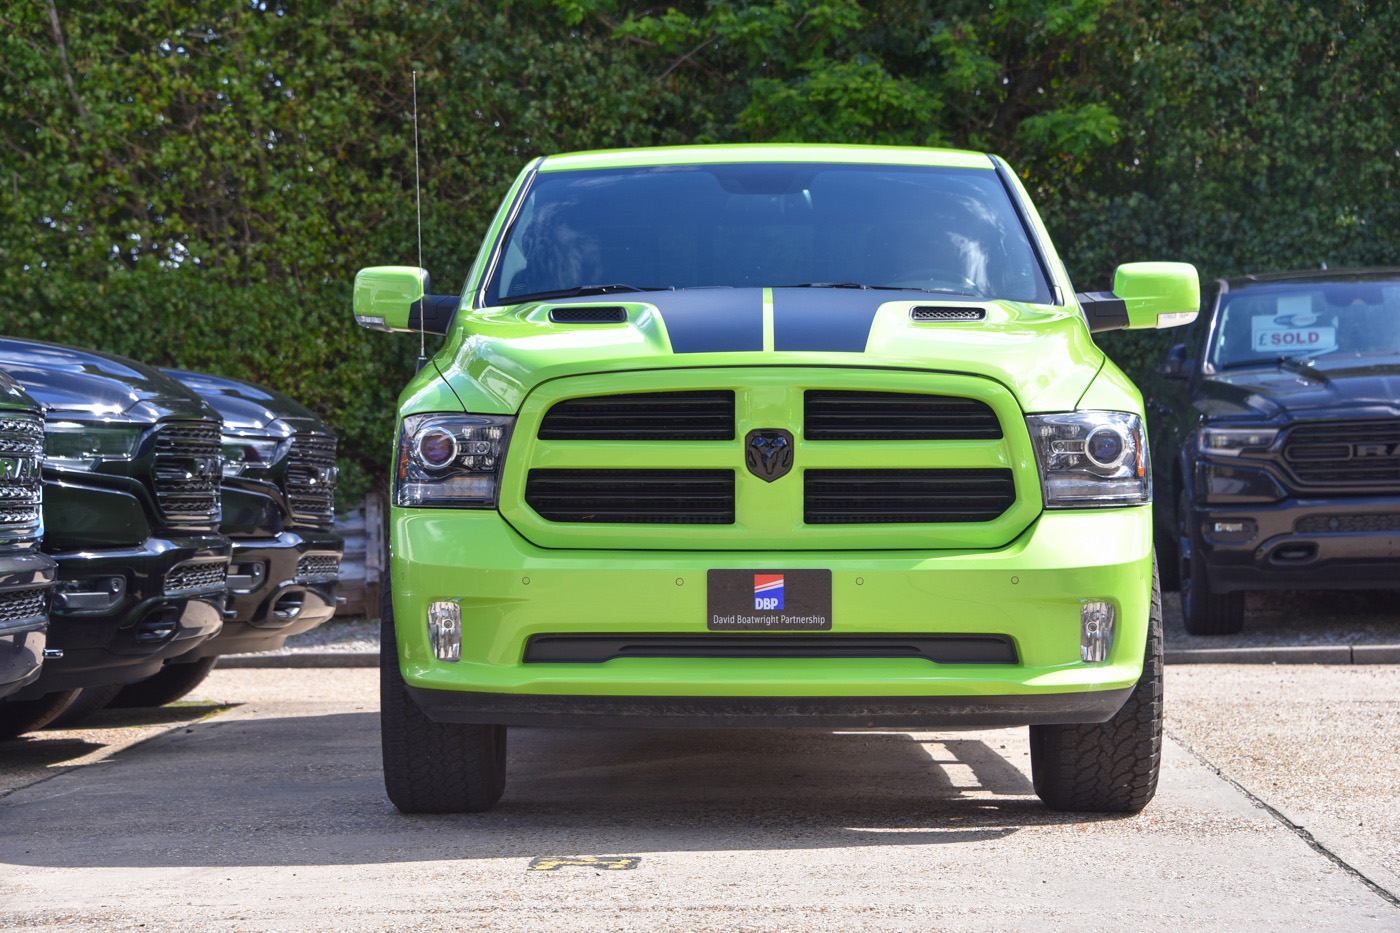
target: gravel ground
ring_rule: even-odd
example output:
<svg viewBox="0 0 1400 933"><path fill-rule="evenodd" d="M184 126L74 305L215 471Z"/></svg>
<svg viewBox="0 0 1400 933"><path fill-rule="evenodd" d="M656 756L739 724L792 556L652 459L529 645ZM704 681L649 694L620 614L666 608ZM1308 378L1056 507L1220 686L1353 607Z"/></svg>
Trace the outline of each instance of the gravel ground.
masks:
<svg viewBox="0 0 1400 933"><path fill-rule="evenodd" d="M1168 667L1166 685L1166 731L1188 748L1296 824L1304 826L1340 856L1400 896L1400 752L1395 741L1400 732L1400 668L1394 665L1332 666L1190 665Z"/></svg>
<svg viewBox="0 0 1400 933"><path fill-rule="evenodd" d="M1163 602L1166 645L1167 649L1220 648L1283 646L1400 645L1400 596L1392 592L1324 591L1273 591L1247 594L1244 629L1240 634L1228 636L1194 636L1187 634L1182 625L1178 593L1165 593Z"/></svg>
<svg viewBox="0 0 1400 933"><path fill-rule="evenodd" d="M1392 933L1400 928L1400 910L1209 771L1175 740L1167 742L1160 795L1143 814L1123 819L1054 814L1035 801L1028 776L1026 729L938 734L804 730L512 730L509 789L499 808L487 815L402 817L383 799L373 670L216 670L194 695L205 706L226 710L204 722L185 723L97 764L75 769L0 799L0 927L69 933L308 930L342 933L430 933L434 930L723 933L790 930L830 933L861 931L1140 931L1293 930ZM1345 704L1286 706L1312 747L1288 781L1311 780L1322 811L1359 786L1331 779L1341 763L1349 772L1384 763L1369 756L1394 734L1393 720L1370 734L1355 712L1394 696L1395 679L1320 679L1319 668L1200 668L1168 674L1172 732L1193 735L1198 720L1216 744L1195 743L1223 757L1229 743L1250 744L1274 697L1295 679L1315 693L1344 692ZM533 858L584 855L637 857L632 870L530 870ZM1365 823L1395 824L1393 800L1371 792ZM1268 753L1256 781L1289 768L1293 755ZM114 711L94 726L106 729L129 713ZM1258 716L1238 700L1257 695Z"/></svg>

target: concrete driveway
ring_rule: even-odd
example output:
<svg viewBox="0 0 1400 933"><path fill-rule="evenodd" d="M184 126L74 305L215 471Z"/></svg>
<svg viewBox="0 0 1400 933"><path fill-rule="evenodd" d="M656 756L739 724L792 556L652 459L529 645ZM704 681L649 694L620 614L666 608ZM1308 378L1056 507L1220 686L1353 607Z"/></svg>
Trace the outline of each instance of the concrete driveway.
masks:
<svg viewBox="0 0 1400 933"><path fill-rule="evenodd" d="M402 817L384 799L378 762L376 675L372 669L217 671L163 733L122 744L132 713L108 712L87 729L0 744L8 792L0 799L0 929L143 930L1400 930L1388 833L1400 826L1395 782L1359 804L1373 829L1342 826L1355 815L1345 809L1346 782L1316 781L1309 796L1319 812L1348 814L1316 833L1277 817L1292 805L1269 782L1268 756L1288 750L1287 733L1227 754L1231 723L1256 732L1261 719L1231 713L1234 697L1252 698L1259 716L1267 711L1268 690L1289 689L1285 668L1168 671L1169 730L1161 789L1141 816L1086 819L1047 812L1032 795L1024 730L934 735L904 733L512 730L509 787L497 811L478 816ZM1392 717L1400 670L1349 683L1349 710L1332 705L1331 726L1353 714L1359 726L1314 729L1308 738L1314 763L1298 767L1346 773L1352 756L1371 770L1396 765L1354 747L1369 723L1396 733L1393 720L1366 718L1389 708ZM160 725L137 718L131 740ZM1304 702L1286 710L1290 717L1312 715ZM65 758L52 743L69 743L79 756Z"/></svg>

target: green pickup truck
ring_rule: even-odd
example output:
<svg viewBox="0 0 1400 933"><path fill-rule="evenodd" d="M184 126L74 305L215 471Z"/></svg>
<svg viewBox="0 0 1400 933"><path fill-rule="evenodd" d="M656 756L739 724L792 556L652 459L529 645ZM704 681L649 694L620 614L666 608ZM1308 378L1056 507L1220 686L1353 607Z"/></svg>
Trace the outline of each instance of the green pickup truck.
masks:
<svg viewBox="0 0 1400 933"><path fill-rule="evenodd" d="M777 145L642 149L547 156L529 163L504 199L459 295L434 295L425 269L375 266L357 274L353 299L356 322L376 330L442 333L447 339L402 393L392 470L391 573L383 614L381 710L385 785L402 812L485 811L503 794L509 726L974 729L1029 725L1035 791L1053 809L1137 812L1153 797L1160 762L1162 645L1150 502L1151 478L1140 393L1091 340L1091 330L1188 324L1198 311L1198 278L1190 265L1151 261L1118 267L1112 292L1076 294L1020 181L1000 158L980 153L912 148Z"/></svg>

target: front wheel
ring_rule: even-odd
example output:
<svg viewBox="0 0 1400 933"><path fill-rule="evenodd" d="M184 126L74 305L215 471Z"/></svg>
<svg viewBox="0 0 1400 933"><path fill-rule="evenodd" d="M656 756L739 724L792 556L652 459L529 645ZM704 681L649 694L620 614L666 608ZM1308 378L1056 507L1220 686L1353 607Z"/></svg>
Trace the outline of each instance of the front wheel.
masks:
<svg viewBox="0 0 1400 933"><path fill-rule="evenodd" d="M0 701L0 740L14 738L25 733L44 727L64 711L81 693L80 688L49 693L33 700L16 700L8 698Z"/></svg>
<svg viewBox="0 0 1400 933"><path fill-rule="evenodd" d="M1244 592L1218 593L1211 588L1204 560L1192 541L1189 525L1191 519L1190 502L1184 491L1178 502L1178 554L1180 573L1180 596L1184 628L1190 635L1214 635L1237 634L1242 630L1244 619Z"/></svg>
<svg viewBox="0 0 1400 933"><path fill-rule="evenodd" d="M1051 810L1108 813L1137 813L1154 797L1160 769L1162 733L1163 653L1160 587L1154 559L1154 569L1149 626L1142 675L1122 708L1107 722L1095 724L1030 726L1030 751L1034 790Z"/></svg>
<svg viewBox="0 0 1400 933"><path fill-rule="evenodd" d="M490 810L502 795L505 785L506 727L498 725L439 723L426 716L409 694L400 672L392 608L391 587L386 579L382 599L380 659L381 741L384 777L387 794L396 808L405 814L475 812Z"/></svg>

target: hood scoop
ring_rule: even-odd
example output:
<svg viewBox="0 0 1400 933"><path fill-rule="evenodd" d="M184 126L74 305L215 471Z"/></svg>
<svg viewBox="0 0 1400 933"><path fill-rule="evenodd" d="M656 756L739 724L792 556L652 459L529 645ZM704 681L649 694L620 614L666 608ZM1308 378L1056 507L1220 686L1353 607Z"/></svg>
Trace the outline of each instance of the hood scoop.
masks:
<svg viewBox="0 0 1400 933"><path fill-rule="evenodd" d="M620 306L567 306L552 308L549 312L550 323L587 324L604 324L625 323L628 319L627 310Z"/></svg>
<svg viewBox="0 0 1400 933"><path fill-rule="evenodd" d="M910 319L915 322L953 322L984 321L988 315L984 308L928 306L915 306L910 313Z"/></svg>

